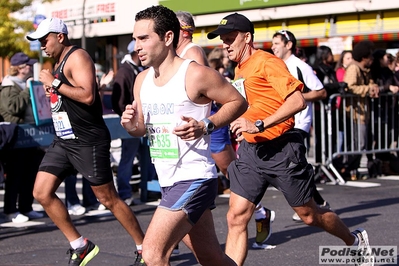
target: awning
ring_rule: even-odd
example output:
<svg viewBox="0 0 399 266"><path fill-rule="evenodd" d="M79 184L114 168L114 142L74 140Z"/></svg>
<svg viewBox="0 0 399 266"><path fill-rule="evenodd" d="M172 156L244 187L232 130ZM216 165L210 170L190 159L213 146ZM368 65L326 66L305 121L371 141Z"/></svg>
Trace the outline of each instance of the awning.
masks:
<svg viewBox="0 0 399 266"><path fill-rule="evenodd" d="M375 34L361 35L353 36L354 42L359 42L363 40L378 41L392 41L399 40L399 32L396 32L392 33L387 33Z"/></svg>

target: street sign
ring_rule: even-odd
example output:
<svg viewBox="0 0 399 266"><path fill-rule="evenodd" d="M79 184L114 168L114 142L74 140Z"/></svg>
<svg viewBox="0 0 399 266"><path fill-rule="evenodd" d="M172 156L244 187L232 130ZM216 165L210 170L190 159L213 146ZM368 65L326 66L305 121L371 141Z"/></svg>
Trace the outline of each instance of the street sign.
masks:
<svg viewBox="0 0 399 266"><path fill-rule="evenodd" d="M30 44L30 50L33 51L40 51L41 45L41 43L40 42L36 40L37 41L31 41Z"/></svg>
<svg viewBox="0 0 399 266"><path fill-rule="evenodd" d="M35 15L33 22L33 25L36 30L38 26L44 19L45 19L47 18L43 15Z"/></svg>

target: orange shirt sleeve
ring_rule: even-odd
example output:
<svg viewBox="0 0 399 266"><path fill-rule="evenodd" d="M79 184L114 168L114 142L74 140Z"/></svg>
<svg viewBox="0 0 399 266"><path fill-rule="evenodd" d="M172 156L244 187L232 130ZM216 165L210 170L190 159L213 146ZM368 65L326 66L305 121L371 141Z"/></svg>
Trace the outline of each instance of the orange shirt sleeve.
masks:
<svg viewBox="0 0 399 266"><path fill-rule="evenodd" d="M244 85L249 107L247 111L242 116L252 122L254 122L258 119L263 119L274 113L284 102L288 95L292 94L296 90L302 90L303 84L292 76L289 72L284 62L280 59L269 53L259 50L252 55L245 63L236 68L236 78L244 78ZM248 142L253 143L274 139L295 126L293 117L273 127L266 129L263 133L253 134L244 133L243 136Z"/></svg>

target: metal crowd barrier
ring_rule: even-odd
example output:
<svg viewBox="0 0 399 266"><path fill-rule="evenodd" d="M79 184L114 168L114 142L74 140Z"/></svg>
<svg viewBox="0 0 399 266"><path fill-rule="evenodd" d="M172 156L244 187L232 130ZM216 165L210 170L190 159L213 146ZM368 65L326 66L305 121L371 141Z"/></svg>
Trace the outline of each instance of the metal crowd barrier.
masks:
<svg viewBox="0 0 399 266"><path fill-rule="evenodd" d="M340 157L345 158L352 156L375 155L381 153L394 153L399 151L398 145L399 141L398 133L399 115L398 107L399 105L399 96L391 93L381 93L379 98L362 97L352 94L337 94L331 95L326 105L323 101L316 102L313 106L313 125L315 142L313 146L313 152L315 156L315 163L319 166L321 171L335 184L343 184L347 181L342 177L340 170L334 164L334 160ZM354 115L361 109L366 115L366 123L363 123L359 115ZM367 137L362 138L363 134Z"/></svg>

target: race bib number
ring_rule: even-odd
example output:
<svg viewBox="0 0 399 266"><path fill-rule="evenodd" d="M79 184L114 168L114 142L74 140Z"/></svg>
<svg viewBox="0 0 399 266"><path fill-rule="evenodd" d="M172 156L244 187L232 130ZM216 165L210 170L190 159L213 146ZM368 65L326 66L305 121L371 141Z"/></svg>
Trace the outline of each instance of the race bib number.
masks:
<svg viewBox="0 0 399 266"><path fill-rule="evenodd" d="M52 114L52 118L55 131L56 135L61 138L64 139L75 139L76 137L74 134L69 118L66 112L56 112Z"/></svg>
<svg viewBox="0 0 399 266"><path fill-rule="evenodd" d="M178 137L172 133L175 125L171 123L157 123L155 124L147 123L146 126L149 142L150 152L150 156L155 159L179 159L178 141Z"/></svg>
<svg viewBox="0 0 399 266"><path fill-rule="evenodd" d="M245 99L247 100L246 93L245 94L244 80L246 80L242 78L240 79L239 79L232 81L232 84L244 98Z"/></svg>

